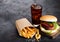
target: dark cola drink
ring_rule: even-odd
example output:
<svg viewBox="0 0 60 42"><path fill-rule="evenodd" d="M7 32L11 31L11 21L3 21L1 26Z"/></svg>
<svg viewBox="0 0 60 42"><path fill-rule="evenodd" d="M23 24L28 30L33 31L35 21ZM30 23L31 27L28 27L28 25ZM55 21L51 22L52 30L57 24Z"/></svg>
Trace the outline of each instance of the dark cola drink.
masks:
<svg viewBox="0 0 60 42"><path fill-rule="evenodd" d="M42 15L42 9L41 5L36 4L32 4L31 6L31 10L32 20L32 24L38 25L39 23L40 25L40 18Z"/></svg>

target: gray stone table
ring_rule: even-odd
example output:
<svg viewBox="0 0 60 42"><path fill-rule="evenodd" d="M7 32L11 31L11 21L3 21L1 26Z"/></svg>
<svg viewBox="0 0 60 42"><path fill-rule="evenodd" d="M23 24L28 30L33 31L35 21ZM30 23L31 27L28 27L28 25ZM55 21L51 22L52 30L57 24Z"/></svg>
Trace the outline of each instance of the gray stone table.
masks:
<svg viewBox="0 0 60 42"><path fill-rule="evenodd" d="M31 23L31 12L30 8L31 4L33 4L35 1L37 4L41 4L43 8L42 13L42 15L44 15L48 13L51 13L51 15L55 15L58 19L59 22L60 20L60 0L0 0L0 42L35 42L34 39L29 39L29 40L21 37L19 36L15 26L15 21L18 19L26 17L24 18L27 18ZM49 39L45 37L40 40L40 42L60 42L60 36L59 36L55 39Z"/></svg>

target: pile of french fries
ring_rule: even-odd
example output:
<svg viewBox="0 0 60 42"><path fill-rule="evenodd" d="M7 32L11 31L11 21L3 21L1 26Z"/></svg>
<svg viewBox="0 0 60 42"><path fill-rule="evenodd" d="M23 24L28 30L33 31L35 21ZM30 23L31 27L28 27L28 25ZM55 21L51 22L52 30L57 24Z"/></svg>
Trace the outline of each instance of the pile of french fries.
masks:
<svg viewBox="0 0 60 42"><path fill-rule="evenodd" d="M30 39L28 38L32 38L35 34L35 38L38 40L41 36L39 33L39 30L37 28L31 27L26 27L21 30L20 31L20 36Z"/></svg>

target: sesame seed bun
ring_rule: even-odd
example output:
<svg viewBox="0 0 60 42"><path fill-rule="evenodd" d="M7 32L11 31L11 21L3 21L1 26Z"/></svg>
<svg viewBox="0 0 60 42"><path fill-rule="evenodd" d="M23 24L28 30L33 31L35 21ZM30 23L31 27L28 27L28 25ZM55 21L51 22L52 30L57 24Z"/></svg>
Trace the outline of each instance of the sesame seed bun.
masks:
<svg viewBox="0 0 60 42"><path fill-rule="evenodd" d="M57 18L55 16L51 15L45 15L41 17L40 18L41 21L53 22L57 22Z"/></svg>

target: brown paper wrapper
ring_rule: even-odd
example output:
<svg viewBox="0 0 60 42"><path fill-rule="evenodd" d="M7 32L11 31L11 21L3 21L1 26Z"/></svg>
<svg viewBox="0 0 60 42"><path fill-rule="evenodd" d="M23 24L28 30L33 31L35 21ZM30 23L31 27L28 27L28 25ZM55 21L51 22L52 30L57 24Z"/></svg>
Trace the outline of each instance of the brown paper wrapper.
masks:
<svg viewBox="0 0 60 42"><path fill-rule="evenodd" d="M23 19L16 20L16 25L18 30L20 30L26 27L30 26L34 27L33 26L26 18L21 18Z"/></svg>

